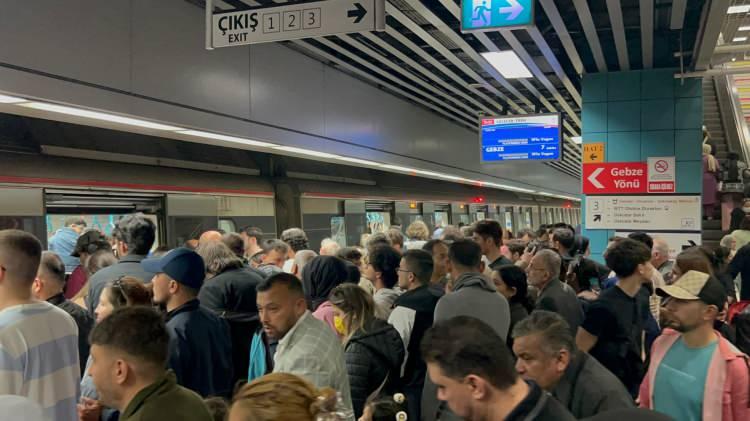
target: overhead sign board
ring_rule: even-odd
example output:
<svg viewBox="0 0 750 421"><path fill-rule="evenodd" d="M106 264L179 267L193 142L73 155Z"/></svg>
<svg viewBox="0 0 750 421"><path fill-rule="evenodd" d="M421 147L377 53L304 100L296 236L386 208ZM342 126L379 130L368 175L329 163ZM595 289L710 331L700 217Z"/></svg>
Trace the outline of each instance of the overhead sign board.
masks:
<svg viewBox="0 0 750 421"><path fill-rule="evenodd" d="M603 142L599 142L595 143L588 143L582 145L583 153L583 163L600 163L604 162L605 151L605 147Z"/></svg>
<svg viewBox="0 0 750 421"><path fill-rule="evenodd" d="M676 190L675 163L675 157L648 157L648 193L674 193Z"/></svg>
<svg viewBox="0 0 750 421"><path fill-rule="evenodd" d="M561 114L540 114L534 115L491 117L482 118L480 122L480 136L481 162L492 162L516 160L559 160L561 156Z"/></svg>
<svg viewBox="0 0 750 421"><path fill-rule="evenodd" d="M650 196L590 196L586 198L585 224L587 229L609 229L635 231L666 231L695 232L701 230L701 199L700 195L686 196L672 196L648 195Z"/></svg>
<svg viewBox="0 0 750 421"><path fill-rule="evenodd" d="M476 31L491 31L499 28L518 27L528 26L533 24L534 14L534 0L462 0L461 5L461 29L463 32Z"/></svg>
<svg viewBox="0 0 750 421"><path fill-rule="evenodd" d="M622 194L645 193L647 186L647 164L640 162L628 162L624 163L611 163L583 164L582 189L584 194Z"/></svg>
<svg viewBox="0 0 750 421"><path fill-rule="evenodd" d="M385 0L326 0L316 2L259 8L234 12L215 14L211 17L210 46L216 48L324 36L338 34L385 30Z"/></svg>

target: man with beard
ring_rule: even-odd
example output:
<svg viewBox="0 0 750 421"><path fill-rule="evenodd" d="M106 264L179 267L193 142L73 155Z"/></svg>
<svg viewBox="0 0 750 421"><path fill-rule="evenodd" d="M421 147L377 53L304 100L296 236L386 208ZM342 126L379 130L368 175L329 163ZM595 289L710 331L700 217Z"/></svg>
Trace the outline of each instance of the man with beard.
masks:
<svg viewBox="0 0 750 421"><path fill-rule="evenodd" d="M653 345L650 367L640 389L640 405L668 415L679 420L741 420L750 419L750 408L748 404L748 392L749 382L747 356L740 351L713 329L714 322L724 308L726 294L720 282L710 275L695 271L688 271L673 284L659 288L658 293L667 298L665 305L665 330Z"/></svg>

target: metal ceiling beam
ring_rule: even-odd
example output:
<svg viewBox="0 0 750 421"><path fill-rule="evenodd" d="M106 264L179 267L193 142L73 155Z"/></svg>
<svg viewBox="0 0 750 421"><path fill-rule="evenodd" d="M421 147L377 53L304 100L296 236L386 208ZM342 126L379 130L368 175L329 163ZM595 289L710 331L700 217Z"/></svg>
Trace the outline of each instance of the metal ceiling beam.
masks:
<svg viewBox="0 0 750 421"><path fill-rule="evenodd" d="M397 86L389 85L383 85L382 80L360 69L344 60L340 59L318 47L315 46L308 41L289 41L293 44L308 50L330 62L336 63L339 67L343 68L364 78L377 85L384 86L386 89L420 104L434 111L439 113L463 126L476 130L476 121L471 124L433 104L418 97L416 97L412 94Z"/></svg>
<svg viewBox="0 0 750 421"><path fill-rule="evenodd" d="M510 30L499 31L515 52L535 77L555 98L558 102L567 112L569 117L575 122L579 128L582 124L576 113L564 99L542 71L527 51ZM557 112L557 109L542 95L535 89L531 83L523 79L519 79L520 83L530 91L552 112ZM490 51L500 51L496 44L488 38L486 34L480 32L476 32L472 34ZM460 10L457 4L452 0L441 0L441 2L456 18L460 20Z"/></svg>
<svg viewBox="0 0 750 421"><path fill-rule="evenodd" d="M592 53L599 72L607 72L608 68L601 46L594 22L588 5L587 0L573 0L574 5Z"/></svg>
<svg viewBox="0 0 750 421"><path fill-rule="evenodd" d="M345 34L338 37L360 52L364 53L375 59L380 63L388 67L392 70L400 74L430 92L454 104L464 110L464 112L476 119L478 115L478 110L470 107L461 101L428 83L408 70L403 66L398 65L392 61L386 56L374 50L361 41L359 41L350 35ZM454 107L446 103L447 108L452 108Z"/></svg>
<svg viewBox="0 0 750 421"><path fill-rule="evenodd" d="M710 64L710 61L716 47L718 38L726 15L727 10L730 4L730 0L714 0L705 4L701 19L701 26L697 35L693 53L692 68L698 71L707 69Z"/></svg>
<svg viewBox="0 0 750 421"><path fill-rule="evenodd" d="M654 0L641 0L639 1L641 32L641 43L643 67L645 69L651 69L653 66L653 50L654 28Z"/></svg>
<svg viewBox="0 0 750 421"><path fill-rule="evenodd" d="M630 65L622 12L622 8L620 0L606 0L608 12L612 29L619 65L621 71L626 71L630 70Z"/></svg>
<svg viewBox="0 0 750 421"><path fill-rule="evenodd" d="M579 107L582 105L582 101L580 93L576 88L568 77L561 65L544 38L540 31L535 26L527 28L528 33L537 45L544 56L573 99Z"/></svg>
<svg viewBox="0 0 750 421"><path fill-rule="evenodd" d="M457 95L476 106L476 110L482 110L488 114L492 114L496 112L471 96L467 95L465 91L456 87L442 79L433 71L431 71L391 45L375 34L371 32L367 32L360 34L370 41L410 66L424 76L446 89Z"/></svg>
<svg viewBox="0 0 750 421"><path fill-rule="evenodd" d="M670 24L670 30L681 30L684 25L684 21L686 12L687 0L673 0L672 5Z"/></svg>
<svg viewBox="0 0 750 421"><path fill-rule="evenodd" d="M522 114L527 114L528 112L513 100L492 85L480 75L472 69L431 35L426 32L417 24L392 5L386 2L386 12L397 20L411 31L421 38L429 45L436 50L460 69L476 82L482 85L486 89L496 95L509 105L512 109Z"/></svg>
<svg viewBox="0 0 750 421"><path fill-rule="evenodd" d="M737 53L750 51L750 44L746 44L726 45L726 44L721 46L717 46L713 53L718 54Z"/></svg>
<svg viewBox="0 0 750 421"><path fill-rule="evenodd" d="M557 34L558 38L561 42L563 47L578 75L583 74L585 71L582 61L578 52L557 8L554 3L554 0L539 0L540 3Z"/></svg>
<svg viewBox="0 0 750 421"><path fill-rule="evenodd" d="M480 56L478 52L473 48L458 34L424 5L418 2L409 4L442 33L448 37L453 42L467 55L478 64L507 90L532 110L535 104L522 94L492 66Z"/></svg>

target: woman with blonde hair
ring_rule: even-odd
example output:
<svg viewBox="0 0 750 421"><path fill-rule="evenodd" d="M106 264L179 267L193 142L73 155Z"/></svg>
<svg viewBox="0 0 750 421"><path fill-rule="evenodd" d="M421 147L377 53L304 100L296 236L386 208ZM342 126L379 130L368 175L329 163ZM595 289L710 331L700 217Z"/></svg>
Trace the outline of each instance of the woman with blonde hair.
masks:
<svg viewBox="0 0 750 421"><path fill-rule="evenodd" d="M356 284L343 284L333 289L330 295L330 301L333 306L335 327L344 344L346 365L351 391L352 403L356 417L361 417L368 397L379 395L381 391L387 394L392 394L398 390L393 390L400 377L400 371L405 355L404 344L398 331L388 323L375 317L373 298Z"/></svg>
<svg viewBox="0 0 750 421"><path fill-rule="evenodd" d="M288 373L271 373L255 380L243 386L234 397L228 419L230 421L339 421L346 420L347 416L339 410L342 405L335 391L330 388L318 389L302 378Z"/></svg>
<svg viewBox="0 0 750 421"><path fill-rule="evenodd" d="M702 160L703 170L703 186L702 203L704 210L704 217L710 220L713 219L714 212L717 199L717 192L718 188L717 175L719 170L719 166L717 160L711 153L711 149L710 145L703 143L703 156Z"/></svg>
<svg viewBox="0 0 750 421"><path fill-rule="evenodd" d="M408 240L404 247L408 250L421 249L424 244L430 239L430 232L425 222L420 220L416 220L410 224L407 228L406 233Z"/></svg>

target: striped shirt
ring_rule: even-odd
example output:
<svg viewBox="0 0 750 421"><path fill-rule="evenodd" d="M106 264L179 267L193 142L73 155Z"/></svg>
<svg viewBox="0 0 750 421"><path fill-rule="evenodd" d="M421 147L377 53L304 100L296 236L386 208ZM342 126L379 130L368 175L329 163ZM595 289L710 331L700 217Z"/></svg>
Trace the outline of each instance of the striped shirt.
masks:
<svg viewBox="0 0 750 421"><path fill-rule="evenodd" d="M27 397L36 402L42 407L48 419L58 421L77 421L76 405L79 393L80 369L78 358L78 333L76 323L66 312L47 302L35 302L33 303L13 306L0 311L0 395L19 395Z"/></svg>

